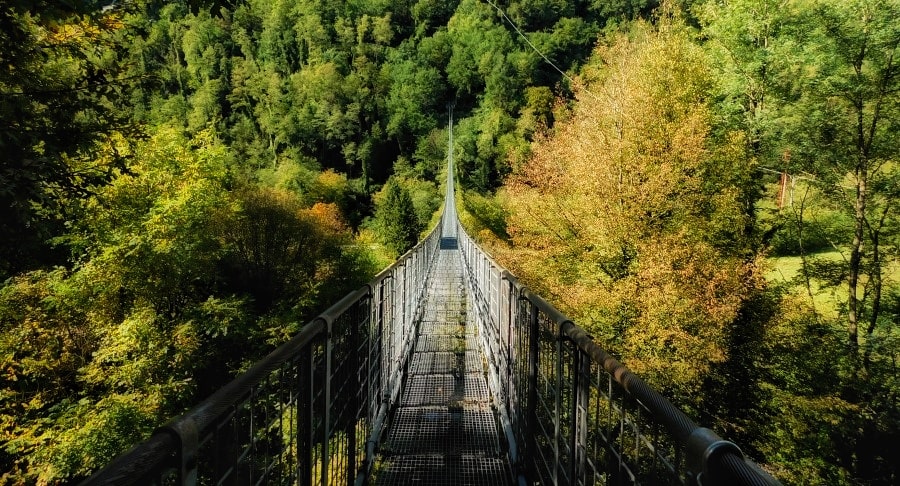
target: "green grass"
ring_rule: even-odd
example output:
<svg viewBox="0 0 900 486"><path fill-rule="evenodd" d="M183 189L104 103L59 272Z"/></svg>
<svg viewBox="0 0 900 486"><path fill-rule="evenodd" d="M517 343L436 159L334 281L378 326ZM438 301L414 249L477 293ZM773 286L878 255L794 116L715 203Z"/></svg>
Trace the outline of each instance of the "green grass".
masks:
<svg viewBox="0 0 900 486"><path fill-rule="evenodd" d="M802 257L798 256L782 256L780 257L772 257L768 259L770 267L766 275L767 280L774 283L789 283L796 278L801 275L802 265ZM833 251L823 252L807 255L807 260L820 259L832 261L841 261L843 258L837 250L831 250Z"/></svg>
<svg viewBox="0 0 900 486"><path fill-rule="evenodd" d="M784 256L768 258L769 269L766 273L766 280L772 284L792 286L794 291L804 295L808 294L802 274L803 262L801 256ZM814 306L820 312L837 316L841 305L846 301L847 286L846 282L836 287L823 287L822 281L812 277L811 282ZM892 262L885 269L883 277L886 287L897 284L900 280L900 263ZM836 250L831 250L807 255L807 261L820 260L835 262L841 262L846 257ZM860 283L860 296L865 283L865 276L862 276Z"/></svg>
<svg viewBox="0 0 900 486"><path fill-rule="evenodd" d="M773 257L768 259L769 268L766 274L767 281L774 284L785 284L793 287L794 291L802 295L808 294L802 273L803 259L799 256L783 256L781 257ZM818 312L837 317L843 299L842 295L846 292L846 286L823 288L821 281L811 278L812 302ZM836 250L807 255L807 262L814 259L838 262L843 260L841 253Z"/></svg>

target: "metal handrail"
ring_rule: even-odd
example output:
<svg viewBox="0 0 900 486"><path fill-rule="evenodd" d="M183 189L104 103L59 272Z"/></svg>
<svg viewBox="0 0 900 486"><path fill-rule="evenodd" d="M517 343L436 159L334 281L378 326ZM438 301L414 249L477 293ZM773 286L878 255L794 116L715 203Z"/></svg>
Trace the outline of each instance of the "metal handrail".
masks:
<svg viewBox="0 0 900 486"><path fill-rule="evenodd" d="M386 415L398 398L402 371L412 349L416 318L421 315L425 283L438 252L443 224L438 224L429 235L366 285L350 293L307 324L291 339L193 408L155 431L148 439L119 456L81 484L86 485L195 484L211 478L213 483L241 483L254 475L268 481L270 475L283 474L296 479L300 484L361 483L373 466L374 452ZM342 441L340 463L335 468L326 452L334 441ZM336 420L349 420L347 438L338 438ZM343 370L345 360L356 360L356 370ZM273 457L259 458L253 453L264 448ZM287 444L282 443L282 428L292 432ZM331 356L337 346L345 351L341 357ZM230 456L235 460L223 464L220 456ZM373 381L361 391L361 380ZM361 425L364 438L355 437ZM343 416L352 405L351 417ZM291 467L281 466L283 458Z"/></svg>
<svg viewBox="0 0 900 486"><path fill-rule="evenodd" d="M403 376L415 339L416 322L421 318L428 275L439 251L443 229L457 238L469 284L467 290L489 365L489 381L509 444L508 453L523 482L546 484L650 484L661 483L769 485L778 483L744 456L736 445L700 426L595 343L588 334L540 296L532 292L482 250L460 226L451 206L426 238L363 287L352 292L304 326L297 335L188 412L155 431L151 437L118 458L82 484L166 484L287 482L301 484L363 484L372 469L377 445L389 413L399 399Z"/></svg>
<svg viewBox="0 0 900 486"><path fill-rule="evenodd" d="M709 429L702 427L604 350L588 334L540 296L530 291L475 243L459 223L457 233L481 334L488 353L492 390L502 414L507 435L511 440L511 458L517 465L523 480L528 483L553 484L637 483L734 484L761 486L779 484L776 480L743 455L738 446L721 438ZM553 392L553 397L541 397L543 391ZM601 411L611 418L603 421ZM658 425L666 432L659 434Z"/></svg>

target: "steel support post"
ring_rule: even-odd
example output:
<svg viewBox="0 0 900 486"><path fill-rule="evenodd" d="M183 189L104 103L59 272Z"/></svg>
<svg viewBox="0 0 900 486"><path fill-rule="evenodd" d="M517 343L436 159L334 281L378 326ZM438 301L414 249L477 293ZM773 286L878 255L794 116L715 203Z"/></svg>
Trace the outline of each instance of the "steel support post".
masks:
<svg viewBox="0 0 900 486"><path fill-rule="evenodd" d="M357 425L360 418L361 401L359 396L363 389L359 387L367 381L363 377L366 371L361 369L361 362L359 348L359 344L363 321L360 301L354 304L352 320L354 326L351 330L349 338L350 362L351 372L347 374L353 377L353 382L350 387L351 402L350 407L352 418L348 433L348 470L346 476L347 485L352 486L356 480L358 459L357 432ZM346 383L342 388L347 389ZM368 353L364 358L368 359Z"/></svg>
<svg viewBox="0 0 900 486"><path fill-rule="evenodd" d="M314 398L312 389L314 366L312 349L314 342L306 346L300 351L298 359L298 374L297 449L298 478L300 486L310 486L312 482L312 459L313 443Z"/></svg>
<svg viewBox="0 0 900 486"><path fill-rule="evenodd" d="M324 408L322 416L321 445L322 456L321 467L321 485L329 485L328 477L330 462L330 447L329 440L331 429L331 418L332 398L331 391L333 340L333 323L331 319L327 319L325 330L324 382L323 399Z"/></svg>
<svg viewBox="0 0 900 486"><path fill-rule="evenodd" d="M530 475L533 479L538 477L534 461L538 448L536 440L537 420L538 385L539 351L539 331L538 310L535 304L528 301L529 314L528 329L528 361L529 365L528 374L526 425L525 429L528 447L524 455L533 459L529 463Z"/></svg>

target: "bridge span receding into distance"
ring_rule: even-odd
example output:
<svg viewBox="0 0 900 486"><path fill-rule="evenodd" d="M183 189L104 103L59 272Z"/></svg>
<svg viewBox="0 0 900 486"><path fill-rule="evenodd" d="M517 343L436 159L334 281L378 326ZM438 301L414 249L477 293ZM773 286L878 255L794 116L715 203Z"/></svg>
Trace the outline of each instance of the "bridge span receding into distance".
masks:
<svg viewBox="0 0 900 486"><path fill-rule="evenodd" d="M582 329L524 286L486 254L461 227L455 211L453 169L451 156L442 219L425 239L358 291L352 292L306 325L290 340L191 410L161 428L83 483L87 485L157 484L278 485L630 485L635 484L770 485L779 483L744 456L739 447L699 425L608 354Z"/></svg>

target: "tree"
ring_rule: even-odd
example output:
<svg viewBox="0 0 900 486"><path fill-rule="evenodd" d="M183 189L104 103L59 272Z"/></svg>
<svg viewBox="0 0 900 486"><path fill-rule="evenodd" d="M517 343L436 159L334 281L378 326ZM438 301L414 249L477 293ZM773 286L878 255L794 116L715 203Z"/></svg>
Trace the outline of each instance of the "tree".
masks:
<svg viewBox="0 0 900 486"><path fill-rule="evenodd" d="M597 80L581 93L573 114L533 147L533 157L507 181L503 197L509 207L508 228L516 249L512 269L554 297L607 348L620 352L628 365L681 404L700 407L696 395L713 366L726 360L727 343L744 302L762 285L740 236L723 229L744 225L738 182L724 173L732 164L732 147L712 137L711 80L706 57L676 16L664 12L657 28L641 22L598 49L588 74Z"/></svg>
<svg viewBox="0 0 900 486"><path fill-rule="evenodd" d="M401 149L408 145L412 145L410 141L415 140L428 134L438 124L432 115L443 98L445 87L437 69L429 67L420 67L415 60L396 61L390 65L391 85L386 101L386 107L389 113L389 117L386 129L388 135L396 139Z"/></svg>
<svg viewBox="0 0 900 486"><path fill-rule="evenodd" d="M837 244L846 250L847 341L852 353L864 345L863 366L870 356L873 334L883 320L884 269L891 257L883 245L894 237L895 231L892 222L896 216L900 179L900 96L900 28L895 21L900 15L900 3L894 1L880 2L859 0L851 2L822 1L815 6L810 17L812 32L802 54L813 63L814 69L806 70L798 79L799 98L789 107L798 115L788 121L791 138L785 146L799 166L815 175L835 208L849 213L853 220L851 240Z"/></svg>
<svg viewBox="0 0 900 486"><path fill-rule="evenodd" d="M124 169L124 159L113 152L107 157L97 156L109 148L108 139L116 129L125 129L126 114L116 106L122 102L118 66L104 56L109 33L120 25L117 13L89 16L90 6L81 4L76 7L63 2L43 4L44 10L33 10L27 2L14 2L0 10L0 117L0 150L4 154L0 166L0 249L0 280L18 271L38 265L60 263L64 255L53 251L47 240L60 234L66 217L65 200L87 196L96 186L109 182L116 170Z"/></svg>
<svg viewBox="0 0 900 486"><path fill-rule="evenodd" d="M336 245L340 241L335 237L328 238L316 220L304 214L299 199L292 193L277 190L248 188L236 197L240 208L223 222L222 236L229 250L225 258L231 288L242 294L251 295L258 310L264 313L277 303L290 302L291 306L310 305L298 300L311 298L317 285L316 273L322 260L333 257L340 253Z"/></svg>
<svg viewBox="0 0 900 486"><path fill-rule="evenodd" d="M419 234L422 230L422 226L417 217L414 205L408 190L397 181L390 179L382 191L383 197L376 210L376 218L380 236L383 244L394 254L401 255L417 243Z"/></svg>
<svg viewBox="0 0 900 486"><path fill-rule="evenodd" d="M898 260L896 250L900 227L896 224L900 184L900 28L895 20L900 16L900 2L858 0L847 2L824 0L815 3L796 21L806 27L805 37L800 37L796 54L806 68L795 72L794 96L784 108L782 151L789 154L792 168L812 173L829 209L845 216L850 223L846 233L832 235L831 242L841 255L839 262L815 261L806 269L827 286L844 289L840 301L841 323L846 333L840 396L861 409L850 417L860 423L835 446L844 466L855 476L870 481L896 476L896 458L886 445L900 437L900 424L896 412L897 379L896 314L888 305L898 285L887 276Z"/></svg>
<svg viewBox="0 0 900 486"><path fill-rule="evenodd" d="M196 389L193 377L208 366L212 348L204 346L213 335L238 324L244 315L240 298L210 299L217 291L217 266L223 252L210 223L223 205L224 154L220 145L206 135L189 141L171 129L137 145L130 173L120 174L77 207L77 215L66 237L79 257L70 270L32 271L18 276L0 290L0 367L8 372L0 382L0 418L4 442L12 444L0 460L13 481L61 482L85 476L150 430L155 422L183 406ZM221 359L212 368L224 376Z"/></svg>
<svg viewBox="0 0 900 486"><path fill-rule="evenodd" d="M722 120L717 127L720 137L732 137L743 141L744 167L754 173L747 180L742 200L751 224L743 229L746 237L761 240L756 244L767 245L772 244L776 253L785 249L806 259L809 232L804 221L807 212L804 201L788 210L778 213L762 211L756 204L764 190L765 171L785 170L791 156L782 147L783 133L782 118L792 116L785 104L794 96L793 84L797 78L797 68L805 63L795 52L798 41L802 42L806 28L797 21L804 4L779 0L711 0L699 6L698 11L707 48L716 71L718 98L715 108ZM798 236L792 239L790 247L779 243L787 233Z"/></svg>
<svg viewBox="0 0 900 486"><path fill-rule="evenodd" d="M447 24L454 10L457 6L457 2L434 0L418 0L412 8L411 13L416 25L417 36L432 35L435 30Z"/></svg>

